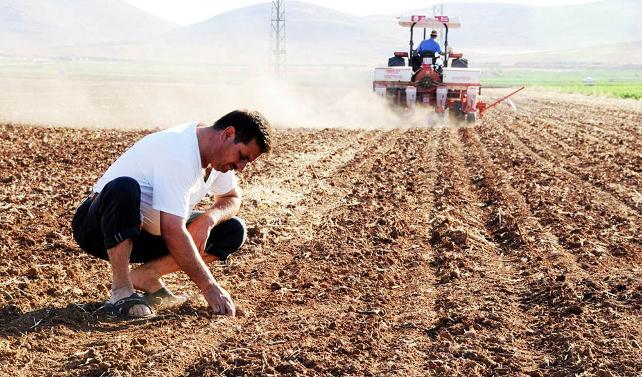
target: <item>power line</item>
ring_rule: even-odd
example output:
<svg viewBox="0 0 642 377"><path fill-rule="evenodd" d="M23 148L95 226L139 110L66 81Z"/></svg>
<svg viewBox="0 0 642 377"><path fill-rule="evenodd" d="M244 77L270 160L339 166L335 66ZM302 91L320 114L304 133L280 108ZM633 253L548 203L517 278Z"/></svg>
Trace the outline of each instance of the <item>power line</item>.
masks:
<svg viewBox="0 0 642 377"><path fill-rule="evenodd" d="M270 48L271 52L271 64L277 77L281 77L285 74L286 58L286 43L285 20L285 0L272 0L271 23L271 44Z"/></svg>

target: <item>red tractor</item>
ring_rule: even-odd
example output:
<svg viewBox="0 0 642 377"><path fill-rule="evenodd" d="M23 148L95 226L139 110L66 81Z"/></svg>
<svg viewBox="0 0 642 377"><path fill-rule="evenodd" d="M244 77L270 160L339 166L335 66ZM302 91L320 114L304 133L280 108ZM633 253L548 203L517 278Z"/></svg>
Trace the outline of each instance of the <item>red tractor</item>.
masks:
<svg viewBox="0 0 642 377"><path fill-rule="evenodd" d="M453 53L448 46L448 34L450 29L462 27L458 20L447 16L428 17L421 15L399 17L399 25L410 28L409 52L395 52L393 57L389 59L387 67L375 68L373 86L375 93L390 100L395 107L414 109L416 105L433 107L438 114L450 113L465 118L470 122L474 122L478 115L482 117L485 111L523 89L522 87L489 105L481 100L481 69L468 67L468 62L461 53ZM417 27L423 29L423 36L425 41L427 29L444 30L444 52L440 54L434 51L420 51L414 48L413 35Z"/></svg>

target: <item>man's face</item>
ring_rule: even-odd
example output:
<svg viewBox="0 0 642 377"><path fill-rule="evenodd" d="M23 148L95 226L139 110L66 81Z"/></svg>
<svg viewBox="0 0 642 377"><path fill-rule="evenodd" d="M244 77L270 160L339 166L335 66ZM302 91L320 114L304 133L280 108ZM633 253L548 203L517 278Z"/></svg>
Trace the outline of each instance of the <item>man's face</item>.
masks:
<svg viewBox="0 0 642 377"><path fill-rule="evenodd" d="M234 132L226 134L218 154L215 157L215 161L211 161L211 164L214 169L221 172L226 172L232 170L241 172L247 164L253 161L260 156L261 152L256 140L252 140L247 144L234 142Z"/></svg>

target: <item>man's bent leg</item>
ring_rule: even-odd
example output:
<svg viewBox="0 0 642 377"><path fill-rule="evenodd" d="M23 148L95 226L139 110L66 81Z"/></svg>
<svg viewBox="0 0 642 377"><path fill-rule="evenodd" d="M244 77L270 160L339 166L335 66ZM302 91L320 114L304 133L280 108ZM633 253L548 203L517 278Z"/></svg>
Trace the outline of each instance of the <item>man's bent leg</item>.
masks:
<svg viewBox="0 0 642 377"><path fill-rule="evenodd" d="M165 256L158 258L143 264L132 270L130 273L131 280L134 288L148 292L155 292L165 287L162 276L182 270L171 255L165 255ZM218 257L207 254L200 254L204 262L209 263L219 259Z"/></svg>
<svg viewBox="0 0 642 377"><path fill-rule="evenodd" d="M213 228L208 239L205 251L201 255L205 263L210 263L217 260L225 260L231 254L239 249L245 241L246 235L246 229L244 221L237 217L231 219L220 224ZM143 264L131 271L130 275L134 288L143 290L147 292L155 292L164 287L161 277L167 274L181 270L172 255L168 254Z"/></svg>
<svg viewBox="0 0 642 377"><path fill-rule="evenodd" d="M214 227L210 233L205 250L206 254L217 257L216 259L225 260L233 253L240 249L247 237L247 231L245 222L240 217L234 217Z"/></svg>
<svg viewBox="0 0 642 377"><path fill-rule="evenodd" d="M114 304L119 300L129 297L135 293L131 282L129 266L133 243L131 237L136 237L140 232L140 187L137 181L129 177L120 177L106 184L94 204L100 214L100 224L104 237L104 243L112 270L112 298L108 301ZM141 304L130 307L127 314L133 317L143 317L151 314L150 308Z"/></svg>
<svg viewBox="0 0 642 377"><path fill-rule="evenodd" d="M131 237L137 237L140 232L140 187L135 179L128 177L119 177L106 184L100 193L85 200L76 212L73 222L73 229L74 237L83 250L102 259L109 260L112 270L112 293L109 303L113 304L122 299L130 297L134 292L129 274L129 265L133 242ZM125 314L136 317L150 315L150 309L143 305L132 305Z"/></svg>
<svg viewBox="0 0 642 377"><path fill-rule="evenodd" d="M129 262L132 246L132 239L128 239L107 250L108 255L112 271L112 295L109 301L113 304L120 300L131 296L134 292L133 286L130 279ZM149 307L142 305L134 305L129 310L128 315L134 317L143 317L151 314Z"/></svg>

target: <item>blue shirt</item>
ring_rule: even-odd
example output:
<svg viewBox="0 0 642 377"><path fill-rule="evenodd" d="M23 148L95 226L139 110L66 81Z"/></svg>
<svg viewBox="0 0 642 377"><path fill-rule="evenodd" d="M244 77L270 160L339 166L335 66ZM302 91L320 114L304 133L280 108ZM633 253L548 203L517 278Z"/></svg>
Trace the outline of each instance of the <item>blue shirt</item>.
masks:
<svg viewBox="0 0 642 377"><path fill-rule="evenodd" d="M418 48L419 53L420 52L427 51L431 51L435 52L442 53L441 48L439 42L435 40L437 39L431 38L426 40L422 41Z"/></svg>

